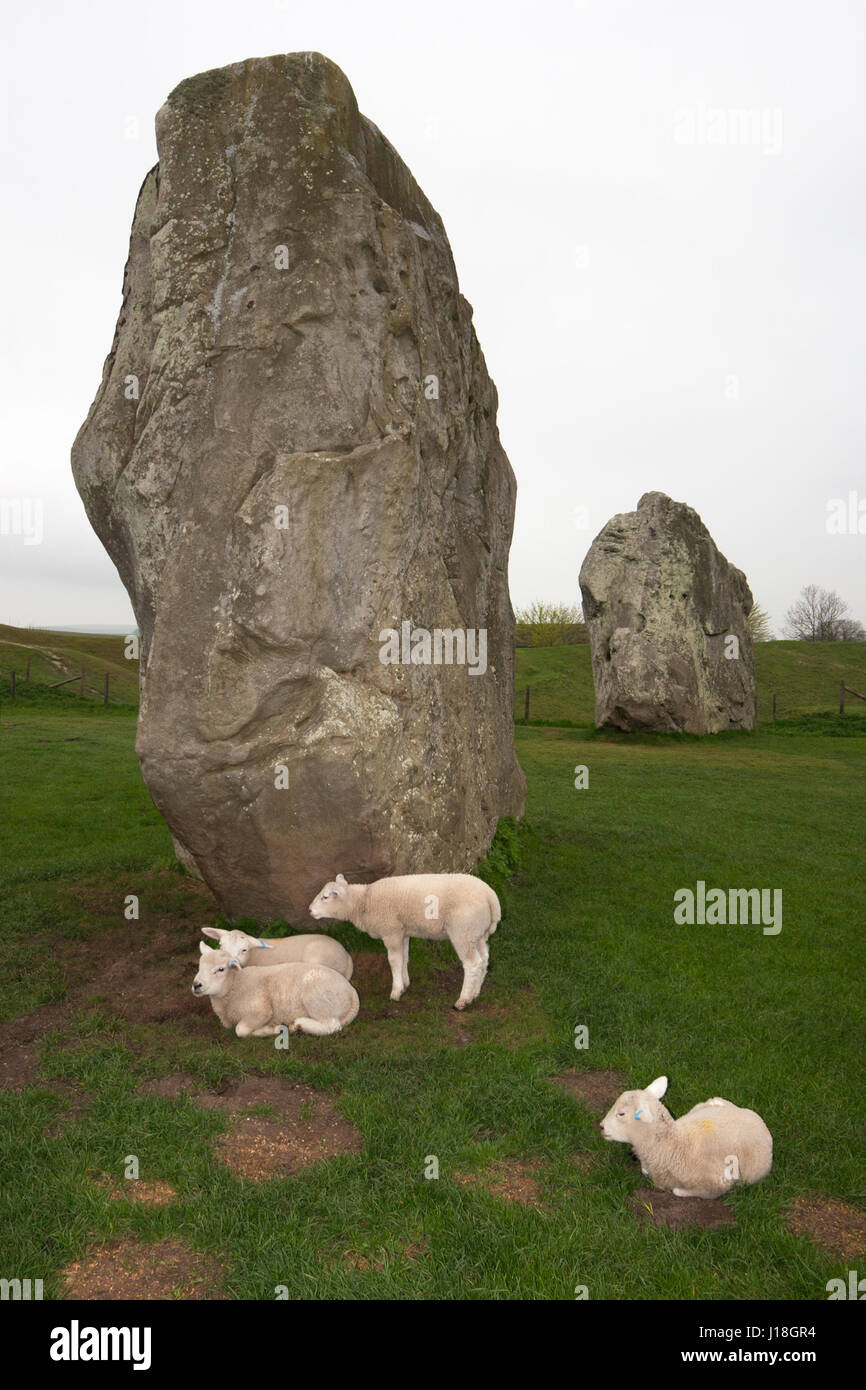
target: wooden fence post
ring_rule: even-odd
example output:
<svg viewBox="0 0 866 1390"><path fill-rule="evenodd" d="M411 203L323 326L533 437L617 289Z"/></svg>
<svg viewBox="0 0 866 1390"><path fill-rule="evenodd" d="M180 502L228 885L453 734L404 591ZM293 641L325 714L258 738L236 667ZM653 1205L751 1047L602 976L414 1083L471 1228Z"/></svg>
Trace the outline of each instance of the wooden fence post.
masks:
<svg viewBox="0 0 866 1390"><path fill-rule="evenodd" d="M772 716L773 722L776 722L776 715L777 705L776 703L777 699L776 694L774 691L772 698Z"/></svg>
<svg viewBox="0 0 866 1390"><path fill-rule="evenodd" d="M840 714L844 714L845 702L845 683L843 678L840 685L840 701L839 710Z"/></svg>
<svg viewBox="0 0 866 1390"><path fill-rule="evenodd" d="M81 674L80 681L80 693L83 698L85 695L85 684L86 672L83 667Z"/></svg>
<svg viewBox="0 0 866 1390"><path fill-rule="evenodd" d="M14 700L16 695L16 673L13 669L11 675L11 700L15 701Z"/></svg>
<svg viewBox="0 0 866 1390"><path fill-rule="evenodd" d="M530 709L530 688L528 685L525 689L524 714L524 720L527 725L529 721Z"/></svg>
<svg viewBox="0 0 866 1390"><path fill-rule="evenodd" d="M31 659L28 655L26 666L26 671L25 680L29 683L30 679Z"/></svg>
<svg viewBox="0 0 866 1390"><path fill-rule="evenodd" d="M105 706L108 706L109 700L109 672L106 671L104 679L104 695L103 702Z"/></svg>

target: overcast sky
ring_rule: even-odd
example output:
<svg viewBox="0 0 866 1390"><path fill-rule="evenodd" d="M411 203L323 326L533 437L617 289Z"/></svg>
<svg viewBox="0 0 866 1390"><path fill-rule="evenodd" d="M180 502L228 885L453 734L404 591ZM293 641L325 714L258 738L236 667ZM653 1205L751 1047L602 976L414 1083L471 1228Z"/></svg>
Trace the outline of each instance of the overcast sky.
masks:
<svg viewBox="0 0 866 1390"><path fill-rule="evenodd" d="M38 625L132 624L132 609L111 563L91 530L71 479L69 449L95 394L117 318L134 198L156 155L152 118L171 89L187 75L250 57L315 48L344 68L362 109L394 144L443 218L500 403L499 430L518 479L517 521L511 555L511 599L579 602L578 569L592 538L613 513L633 509L644 490L659 489L697 509L725 556L742 568L779 632L786 610L806 582L836 589L866 623L866 468L863 463L866 342L866 5L860 0L607 0L410 4L403 0L150 0L146 4L38 2L4 7L2 145L4 306L2 500L42 502L43 543L26 545L7 508L0 538L0 621ZM864 508L864 534L828 534L827 502L854 494Z"/></svg>

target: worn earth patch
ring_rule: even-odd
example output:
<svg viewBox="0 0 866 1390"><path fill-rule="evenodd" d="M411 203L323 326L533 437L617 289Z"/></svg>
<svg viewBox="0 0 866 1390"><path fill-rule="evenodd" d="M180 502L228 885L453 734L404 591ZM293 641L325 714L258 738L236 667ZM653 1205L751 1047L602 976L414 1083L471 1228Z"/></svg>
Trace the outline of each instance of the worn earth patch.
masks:
<svg viewBox="0 0 866 1390"><path fill-rule="evenodd" d="M135 1088L135 1094L144 1094L175 1098L183 1094L189 1094L203 1091L206 1087L206 1083L191 1075L180 1072L142 1082Z"/></svg>
<svg viewBox="0 0 866 1390"><path fill-rule="evenodd" d="M549 1077L551 1081L597 1114L604 1114L627 1086L627 1077L623 1072L615 1070L591 1070L585 1071L572 1070Z"/></svg>
<svg viewBox="0 0 866 1390"><path fill-rule="evenodd" d="M379 1273L385 1269L389 1256L383 1251L375 1257L367 1256L353 1250L346 1250L340 1253L339 1260L331 1262L341 1264L344 1269ZM396 1257L403 1261L412 1261L417 1259L427 1252L429 1242L425 1236L419 1240L399 1250ZM391 1263L395 1256L390 1255Z"/></svg>
<svg viewBox="0 0 866 1390"><path fill-rule="evenodd" d="M230 1128L216 1140L216 1149L224 1161L240 1176L255 1182L298 1172L305 1167L343 1153L361 1153L364 1137L339 1111L332 1098L305 1085L277 1077L250 1076L242 1080L230 1079L217 1089L208 1089L205 1083L185 1073L177 1073L141 1083L136 1092L172 1097L188 1093L197 1106L230 1114Z"/></svg>
<svg viewBox="0 0 866 1390"><path fill-rule="evenodd" d="M598 1160L598 1156L590 1151L579 1151L572 1156L572 1164L582 1173L586 1174L596 1167Z"/></svg>
<svg viewBox="0 0 866 1390"><path fill-rule="evenodd" d="M212 1256L201 1253L178 1241L166 1240L151 1244L132 1239L115 1241L95 1247L81 1260L71 1263L63 1272L63 1297L71 1299L98 1300L157 1300L166 1299L205 1300L221 1298L225 1271L221 1262Z"/></svg>
<svg viewBox="0 0 866 1390"><path fill-rule="evenodd" d="M513 1158L496 1159L481 1173L453 1172L453 1179L461 1185L479 1185L487 1187L491 1194L503 1200L538 1208L542 1206L537 1175L542 1167L541 1159L522 1160Z"/></svg>
<svg viewBox="0 0 866 1390"><path fill-rule="evenodd" d="M654 1226L680 1229L689 1226L696 1226L707 1229L717 1229L721 1227L735 1227L737 1223L733 1212L721 1199L679 1198L668 1192L651 1188L641 1188L632 1193L629 1199L629 1207L639 1219Z"/></svg>
<svg viewBox="0 0 866 1390"><path fill-rule="evenodd" d="M866 1212L849 1206L840 1200L829 1197L800 1195L785 1212L787 1229L795 1235L809 1237L823 1250L841 1259L854 1259L866 1254Z"/></svg>
<svg viewBox="0 0 866 1390"><path fill-rule="evenodd" d="M46 1138L58 1138L69 1125L90 1109L93 1099L93 1095L74 1082L58 1079L52 1079L42 1085L65 1102L65 1109L52 1124L46 1127L43 1132Z"/></svg>
<svg viewBox="0 0 866 1390"><path fill-rule="evenodd" d="M0 1089L18 1090L25 1086L39 1084L39 1057L40 1045L46 1034L56 1028L63 1020L66 1013L62 1005L48 1004L21 1018L0 1023Z"/></svg>
<svg viewBox="0 0 866 1390"><path fill-rule="evenodd" d="M164 1206L176 1199L177 1193L169 1184L161 1180L151 1181L129 1179L118 1183L108 1175L102 1174L96 1181L98 1186L106 1191L111 1201L126 1201L147 1206Z"/></svg>

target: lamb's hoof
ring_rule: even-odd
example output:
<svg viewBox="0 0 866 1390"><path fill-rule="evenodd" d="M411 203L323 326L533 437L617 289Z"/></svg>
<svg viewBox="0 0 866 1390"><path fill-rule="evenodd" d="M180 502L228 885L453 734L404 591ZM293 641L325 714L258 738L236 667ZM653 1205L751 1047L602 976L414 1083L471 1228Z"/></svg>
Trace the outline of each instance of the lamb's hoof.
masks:
<svg viewBox="0 0 866 1390"><path fill-rule="evenodd" d="M389 997L391 1001L395 1002L399 1002L402 997L401 993L392 992Z"/></svg>
<svg viewBox="0 0 866 1390"><path fill-rule="evenodd" d="M459 1000L454 1003L453 1008L458 1011L462 1011L466 1008L466 1003Z"/></svg>
<svg viewBox="0 0 866 1390"><path fill-rule="evenodd" d="M294 1022L288 1026L288 1030L289 1034L296 1034L299 1030L299 1025Z"/></svg>

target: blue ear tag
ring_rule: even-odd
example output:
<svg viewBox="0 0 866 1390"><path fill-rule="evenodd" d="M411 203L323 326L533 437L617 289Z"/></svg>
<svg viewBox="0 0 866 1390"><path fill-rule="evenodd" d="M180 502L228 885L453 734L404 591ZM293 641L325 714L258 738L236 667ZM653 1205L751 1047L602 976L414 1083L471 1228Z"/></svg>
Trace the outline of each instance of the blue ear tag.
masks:
<svg viewBox="0 0 866 1390"><path fill-rule="evenodd" d="M634 1113L634 1118L637 1119L640 1115L642 1112L642 1108L641 1108Z"/></svg>
<svg viewBox="0 0 866 1390"><path fill-rule="evenodd" d="M259 944L262 948L267 949L273 949L273 946L263 940L259 939Z"/></svg>
<svg viewBox="0 0 866 1390"><path fill-rule="evenodd" d="M232 959L231 961L230 959L229 966L232 967L239 968L237 964L236 960Z"/></svg>

